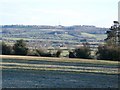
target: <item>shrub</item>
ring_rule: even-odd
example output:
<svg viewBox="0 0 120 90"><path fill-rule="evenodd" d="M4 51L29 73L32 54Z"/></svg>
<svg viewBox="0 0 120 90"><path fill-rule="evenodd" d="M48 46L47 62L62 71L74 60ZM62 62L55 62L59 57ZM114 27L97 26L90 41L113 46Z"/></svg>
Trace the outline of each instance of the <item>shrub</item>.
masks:
<svg viewBox="0 0 120 90"><path fill-rule="evenodd" d="M75 58L76 57L74 52L70 51L69 52L69 58Z"/></svg>
<svg viewBox="0 0 120 90"><path fill-rule="evenodd" d="M56 57L60 57L60 56L62 52L62 50L57 50L56 55Z"/></svg>
<svg viewBox="0 0 120 90"><path fill-rule="evenodd" d="M52 57L52 55L49 51L48 53L46 49L36 49L36 52L40 55L38 56L48 57Z"/></svg>
<svg viewBox="0 0 120 90"><path fill-rule="evenodd" d="M12 54L12 50L13 51L11 46L7 45L3 42L2 43L2 54L4 55L8 55Z"/></svg>
<svg viewBox="0 0 120 90"><path fill-rule="evenodd" d="M69 55L69 57L72 58L78 58L91 59L91 53L90 48L86 45L84 45L80 47L75 49L72 53L70 50Z"/></svg>
<svg viewBox="0 0 120 90"><path fill-rule="evenodd" d="M27 55L28 51L28 47L27 49L26 44L22 39L20 40L16 40L18 41L14 44L13 48L15 56L16 55Z"/></svg>
<svg viewBox="0 0 120 90"><path fill-rule="evenodd" d="M99 46L98 49L97 54L96 52L97 58L98 59L111 60L119 61L120 59L120 46L115 46L117 47L112 46L108 46L106 45L104 46Z"/></svg>
<svg viewBox="0 0 120 90"><path fill-rule="evenodd" d="M87 59L91 58L91 56L90 49L88 47L82 46L84 47L81 47L77 49L76 48L74 52L77 58L82 58Z"/></svg>
<svg viewBox="0 0 120 90"><path fill-rule="evenodd" d="M37 50L29 50L27 54L27 56L41 56L35 51Z"/></svg>

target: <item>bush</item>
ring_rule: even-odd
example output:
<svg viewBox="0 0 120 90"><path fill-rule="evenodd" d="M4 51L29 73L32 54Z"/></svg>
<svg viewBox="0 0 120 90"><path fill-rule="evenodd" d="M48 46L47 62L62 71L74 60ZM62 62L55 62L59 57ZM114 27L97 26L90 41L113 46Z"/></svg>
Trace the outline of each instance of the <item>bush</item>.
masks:
<svg viewBox="0 0 120 90"><path fill-rule="evenodd" d="M52 55L49 51L48 53L46 49L36 49L36 52L40 55L38 56L48 57L52 57Z"/></svg>
<svg viewBox="0 0 120 90"><path fill-rule="evenodd" d="M60 57L60 56L62 52L62 50L57 50L56 55L56 57Z"/></svg>
<svg viewBox="0 0 120 90"><path fill-rule="evenodd" d="M81 47L77 49L74 50L76 51L74 51L77 58L79 58L90 59L91 57L90 49L87 47Z"/></svg>
<svg viewBox="0 0 120 90"><path fill-rule="evenodd" d="M7 45L3 42L2 43L2 54L5 55L11 55L13 51L11 46Z"/></svg>
<svg viewBox="0 0 120 90"><path fill-rule="evenodd" d="M13 48L15 56L16 55L27 55L28 51L28 47L27 49L26 44L22 39L20 40L16 40L18 41L14 44Z"/></svg>
<svg viewBox="0 0 120 90"><path fill-rule="evenodd" d="M63 51L59 50L55 53L48 52L46 49L36 49L36 52L40 55L38 56L49 57L60 57L60 55L62 52Z"/></svg>
<svg viewBox="0 0 120 90"><path fill-rule="evenodd" d="M74 52L70 51L69 52L69 58L75 58L76 57Z"/></svg>
<svg viewBox="0 0 120 90"><path fill-rule="evenodd" d="M117 47L112 46L108 46L104 45L106 46L99 46L98 49L97 54L96 52L97 58L98 59L108 60L112 60L119 61L120 59L120 46L115 46Z"/></svg>
<svg viewBox="0 0 120 90"><path fill-rule="evenodd" d="M37 50L29 50L27 54L27 56L41 56L35 51Z"/></svg>
<svg viewBox="0 0 120 90"><path fill-rule="evenodd" d="M70 50L69 55L69 57L72 58L78 58L91 59L91 53L90 48L86 45L83 46L78 48L76 48L72 53Z"/></svg>

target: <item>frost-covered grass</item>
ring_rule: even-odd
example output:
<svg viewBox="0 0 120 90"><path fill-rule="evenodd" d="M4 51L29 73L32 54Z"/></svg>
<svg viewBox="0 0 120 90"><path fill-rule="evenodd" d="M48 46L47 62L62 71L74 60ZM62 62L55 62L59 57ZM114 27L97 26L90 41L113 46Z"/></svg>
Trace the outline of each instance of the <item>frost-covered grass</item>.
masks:
<svg viewBox="0 0 120 90"><path fill-rule="evenodd" d="M103 74L87 73L76 73L72 72L58 71L54 71L48 70L50 71L42 70L32 70L10 69L3 69L2 74L2 87L5 88L118 88L118 75L114 74L115 75L107 74Z"/></svg>
<svg viewBox="0 0 120 90"><path fill-rule="evenodd" d="M54 70L59 71L78 72L85 72L98 73L115 74L119 74L120 72L118 70L118 64L119 62L108 61L96 60L79 59L75 59L61 58L55 58L43 57L39 57L23 56L8 56L8 54L5 58L5 54L2 58L3 58L3 60L1 68L6 69L19 69L36 70L45 70L47 71L49 70L56 71Z"/></svg>
<svg viewBox="0 0 120 90"><path fill-rule="evenodd" d="M17 56L1 55L2 61L0 68L2 68L2 87L5 88L118 88L118 74L120 74L118 71L118 63L120 62L109 61L99 60L101 61L96 60L78 59L58 58L41 57L21 56Z"/></svg>

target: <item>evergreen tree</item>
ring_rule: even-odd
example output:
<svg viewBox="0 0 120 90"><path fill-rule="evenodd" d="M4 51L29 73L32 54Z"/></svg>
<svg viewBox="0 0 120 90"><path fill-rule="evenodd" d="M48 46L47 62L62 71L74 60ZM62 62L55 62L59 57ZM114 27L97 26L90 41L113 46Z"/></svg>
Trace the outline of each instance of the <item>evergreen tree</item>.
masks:
<svg viewBox="0 0 120 90"><path fill-rule="evenodd" d="M112 46L110 45L115 46L120 46L120 26L119 22L115 21L114 20L114 25L112 26L111 27L109 31L107 31L107 38L105 39L107 43L107 45Z"/></svg>
<svg viewBox="0 0 120 90"><path fill-rule="evenodd" d="M111 27L109 31L107 31L107 38L105 39L106 41L106 45L102 46L99 46L98 49L97 54L96 52L97 58L103 60L101 59L106 60L114 60L119 61L120 59L120 26L119 22L115 21L114 20L114 25L112 26Z"/></svg>

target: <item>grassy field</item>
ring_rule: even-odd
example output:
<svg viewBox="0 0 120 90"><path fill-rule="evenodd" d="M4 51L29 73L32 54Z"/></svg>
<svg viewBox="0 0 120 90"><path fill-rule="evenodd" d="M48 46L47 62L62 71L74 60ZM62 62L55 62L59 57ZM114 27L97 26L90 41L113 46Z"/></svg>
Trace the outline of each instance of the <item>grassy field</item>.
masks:
<svg viewBox="0 0 120 90"><path fill-rule="evenodd" d="M94 34L84 33L80 33L83 35L89 37L93 37L97 39L98 40L103 40L108 37L107 36L106 34Z"/></svg>
<svg viewBox="0 0 120 90"><path fill-rule="evenodd" d="M22 56L8 55L0 55L0 58L5 59L19 59L23 60L21 59L26 60L45 60L50 61L54 61L58 62L56 61L65 62L74 62L78 63L76 62L85 63L99 64L110 64L115 65L113 64L117 65L120 64L120 62L116 61L102 60L86 59L79 59L73 58L75 59L71 58L73 59L69 58L63 58L65 57L61 58L49 57L43 57L29 56Z"/></svg>
<svg viewBox="0 0 120 90"><path fill-rule="evenodd" d="M2 87L5 88L87 88L85 87L92 88L118 88L118 74L120 74L120 73L118 70L119 67L118 66L119 62L115 61L95 60L83 59L79 59L59 58L42 57L24 56L20 56L4 55L0 55L1 59L2 57L2 62L0 67L2 70Z"/></svg>
<svg viewBox="0 0 120 90"><path fill-rule="evenodd" d="M77 59L61 58L57 58L45 57L41 57L25 56L13 56L5 55L1 55L0 57L3 59L2 64L3 65L2 68L10 68L27 69L44 70L60 70L64 71L81 72L87 72L100 73L117 74L119 73L117 68L110 68L110 66L117 67L119 63L120 62L114 61L109 61L101 60L97 60L81 59ZM29 63L29 62L33 61L38 63ZM42 64L40 63L41 61L42 63ZM98 68L97 66L98 64ZM22 62L24 63L21 63ZM41 64L38 64L39 63ZM107 67L104 67L105 66Z"/></svg>

